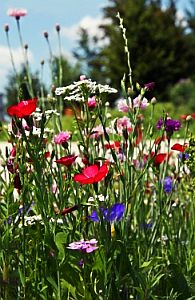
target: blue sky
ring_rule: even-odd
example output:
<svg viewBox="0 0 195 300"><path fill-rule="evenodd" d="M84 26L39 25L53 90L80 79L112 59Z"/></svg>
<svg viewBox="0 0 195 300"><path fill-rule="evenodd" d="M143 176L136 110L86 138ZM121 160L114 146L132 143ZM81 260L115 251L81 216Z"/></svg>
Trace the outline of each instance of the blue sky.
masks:
<svg viewBox="0 0 195 300"><path fill-rule="evenodd" d="M43 58L47 62L49 57L48 48L43 33L45 31L49 32L49 37L52 48L54 54L58 54L58 42L55 27L56 24L60 24L61 28L62 42L63 53L71 60L71 50L77 46L76 41L78 37L77 33L79 26L81 26L89 29L91 34L97 33L97 28L103 14L101 9L108 4L110 0L0 0L0 25L1 26L0 35L0 92L2 92L7 82L6 77L11 67L9 52L7 47L6 36L3 28L5 24L9 24L10 29L9 34L10 40L13 50L14 59L17 66L19 66L23 60L17 30L15 18L7 16L7 10L10 8L24 8L28 10L28 15L20 19L22 32L24 43L27 43L29 47L29 58L31 65L31 69L34 71L40 69L40 62ZM188 0L178 0L178 6L181 11ZM46 82L49 76L49 71L46 67L44 75Z"/></svg>

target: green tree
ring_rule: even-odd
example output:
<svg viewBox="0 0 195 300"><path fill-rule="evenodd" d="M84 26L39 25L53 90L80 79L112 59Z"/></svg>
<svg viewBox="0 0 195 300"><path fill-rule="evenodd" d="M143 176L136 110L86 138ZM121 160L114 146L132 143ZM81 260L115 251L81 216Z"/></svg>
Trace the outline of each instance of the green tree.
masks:
<svg viewBox="0 0 195 300"><path fill-rule="evenodd" d="M88 77L101 83L105 83L105 79L102 75L103 70L104 68L104 64L101 57L101 53L103 46L99 47L99 40L96 36L90 37L87 30L84 28L80 28L78 44L77 48L73 51L73 54L76 59L80 62L81 66L81 72L87 76Z"/></svg>
<svg viewBox="0 0 195 300"><path fill-rule="evenodd" d="M80 75L81 69L79 61L74 64L73 63L71 64L65 56L61 55L62 56L54 56L53 58L51 68L52 66L52 73L54 82L52 83L56 86L65 86L71 84L73 81L78 80L78 79Z"/></svg>
<svg viewBox="0 0 195 300"><path fill-rule="evenodd" d="M172 85L182 78L187 78L193 76L195 64L194 40L187 30L183 23L178 21L176 1L169 0L166 9L162 7L162 1L156 0L110 0L110 5L104 8L104 18L111 20L106 24L102 24L100 28L104 30L104 38L110 42L101 47L89 48L89 39L86 30L82 30L77 55L78 58L84 61L88 74L93 75L100 81L106 81L120 90L121 85L120 83L124 73L128 75L127 58L124 51L124 42L121 31L119 27L119 21L116 15L119 12L124 21L130 54L131 65L133 72L133 83L138 82L142 84L153 81L157 84L154 93L160 101L169 101L169 90Z"/></svg>
<svg viewBox="0 0 195 300"><path fill-rule="evenodd" d="M6 105L9 106L15 104L20 100L22 99L26 100L31 98L31 97L28 86L28 79L26 75L26 70L24 66L21 66L21 68L17 75L14 73L10 73L8 76L8 82L6 88L5 86L5 91ZM47 91L45 85L43 85L40 81L39 74L40 73L36 72L34 74L30 74L32 82L33 93L35 97L40 97L41 95L41 90L45 96Z"/></svg>
<svg viewBox="0 0 195 300"><path fill-rule="evenodd" d="M168 91L171 85L177 82L181 78L190 77L188 64L189 56L192 60L192 53L190 53L190 44L185 33L185 29L180 22L177 22L176 9L175 1L169 1L169 5L166 9L162 9L161 5L161 1L131 0L110 0L112 5L104 9L104 16L112 20L111 24L104 25L105 37L109 37L110 42L108 46L103 49L101 56L106 57L105 74L111 81L113 85L119 88L120 80L124 73L128 73L126 56L124 54L124 44L118 24L118 19L115 17L118 11L124 20L124 25L127 29L126 33L128 41L128 46L130 51L134 82L145 83L152 81L156 82L156 94L161 96L161 100L167 101Z"/></svg>

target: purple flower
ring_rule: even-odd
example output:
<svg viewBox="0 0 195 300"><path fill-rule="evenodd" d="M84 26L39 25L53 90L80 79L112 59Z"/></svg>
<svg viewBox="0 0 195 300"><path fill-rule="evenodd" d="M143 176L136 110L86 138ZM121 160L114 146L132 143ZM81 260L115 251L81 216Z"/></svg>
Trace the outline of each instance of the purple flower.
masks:
<svg viewBox="0 0 195 300"><path fill-rule="evenodd" d="M165 124L165 128L166 132L171 133L175 132L173 131L178 131L180 129L181 125L180 121L178 120L171 119L167 119Z"/></svg>
<svg viewBox="0 0 195 300"><path fill-rule="evenodd" d="M165 176L163 187L164 187L164 191L167 193L171 193L173 187L173 183L171 177L167 176L166 178Z"/></svg>
<svg viewBox="0 0 195 300"><path fill-rule="evenodd" d="M165 130L169 136L173 134L174 131L178 131L179 130L181 126L181 122L178 120L170 119L172 118L166 119L164 122L162 118L160 118L157 123L156 126L157 129L161 129L164 124Z"/></svg>
<svg viewBox="0 0 195 300"><path fill-rule="evenodd" d="M117 203L115 204L114 204L110 210L107 215L107 220L111 222L113 222L115 219L117 222L120 221L124 213L125 207L125 205L121 203Z"/></svg>
<svg viewBox="0 0 195 300"><path fill-rule="evenodd" d="M97 244L97 240L96 239L92 239L88 241L86 241L83 239L82 239L79 241L70 243L68 247L67 248L72 250L76 250L86 253L90 253L94 251L99 248L95 245Z"/></svg>
<svg viewBox="0 0 195 300"><path fill-rule="evenodd" d="M144 84L144 88L149 91L153 90L155 86L155 82L149 82L151 83Z"/></svg>
<svg viewBox="0 0 195 300"><path fill-rule="evenodd" d="M182 153L182 152L178 155L179 159L180 159L184 161L189 159L189 153L185 152Z"/></svg>
<svg viewBox="0 0 195 300"><path fill-rule="evenodd" d="M103 220L105 220L109 222L112 222L116 220L116 222L120 221L124 213L125 207L125 205L121 203L115 203L110 209L106 208L100 208L100 210L103 216ZM96 211L93 211L90 217L89 217L92 221L97 222L99 221L99 219L98 215Z"/></svg>
<svg viewBox="0 0 195 300"><path fill-rule="evenodd" d="M156 128L160 130L162 128L163 124L164 123L162 118L160 118L157 123L156 126Z"/></svg>

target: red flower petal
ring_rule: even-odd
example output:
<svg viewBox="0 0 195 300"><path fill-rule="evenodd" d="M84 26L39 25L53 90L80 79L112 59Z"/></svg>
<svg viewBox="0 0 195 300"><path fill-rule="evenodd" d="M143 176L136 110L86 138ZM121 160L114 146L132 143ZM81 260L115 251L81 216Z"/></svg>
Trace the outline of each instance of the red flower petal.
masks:
<svg viewBox="0 0 195 300"><path fill-rule="evenodd" d="M98 172L98 168L96 164L92 165L84 169L82 173L87 177L90 178L90 177L94 177L96 176Z"/></svg>
<svg viewBox="0 0 195 300"><path fill-rule="evenodd" d="M94 182L94 178L93 177L89 178L82 174L76 174L73 179L75 181L80 183L81 184L90 184Z"/></svg>
<svg viewBox="0 0 195 300"><path fill-rule="evenodd" d="M100 181L107 175L108 171L108 165L106 162L98 169L97 165L95 164L86 168L82 171L82 174L76 174L73 179L75 181L80 183L81 184L89 184L96 183Z"/></svg>
<svg viewBox="0 0 195 300"><path fill-rule="evenodd" d="M27 117L28 116L33 112L36 110L37 104L37 100L35 97L34 99L26 100L27 101L22 101L15 105L8 107L7 112L10 116L15 116L19 118Z"/></svg>
<svg viewBox="0 0 195 300"><path fill-rule="evenodd" d="M154 159L154 163L157 165L161 164L165 159L167 155L166 153L159 153L161 154L157 154Z"/></svg>
<svg viewBox="0 0 195 300"><path fill-rule="evenodd" d="M75 160L75 159L78 157L73 155L70 155L63 157L55 161L55 162L66 166L70 166Z"/></svg>
<svg viewBox="0 0 195 300"><path fill-rule="evenodd" d="M94 182L98 182L102 180L107 174L108 172L108 168L107 164L105 164L101 166L99 170L97 175L95 176L94 181Z"/></svg>
<svg viewBox="0 0 195 300"><path fill-rule="evenodd" d="M180 152L184 152L187 146L186 144L182 145L178 143L174 144L171 148L173 150L179 151Z"/></svg>

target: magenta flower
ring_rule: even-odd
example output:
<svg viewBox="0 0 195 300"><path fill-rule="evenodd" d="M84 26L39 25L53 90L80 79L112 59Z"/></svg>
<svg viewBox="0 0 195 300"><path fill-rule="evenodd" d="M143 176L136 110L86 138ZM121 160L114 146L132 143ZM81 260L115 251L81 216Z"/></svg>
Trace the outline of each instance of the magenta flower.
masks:
<svg viewBox="0 0 195 300"><path fill-rule="evenodd" d="M88 98L88 107L91 108L95 108L97 104L95 97L95 96Z"/></svg>
<svg viewBox="0 0 195 300"><path fill-rule="evenodd" d="M86 253L90 253L96 250L97 249L99 248L95 245L97 245L97 241L96 239L92 239L88 241L86 241L83 239L82 239L79 241L70 243L68 247L67 248L72 250L76 250Z"/></svg>
<svg viewBox="0 0 195 300"><path fill-rule="evenodd" d="M68 142L71 136L71 134L69 132L65 131L64 131L60 133L54 137L54 140L55 144L60 144L61 146L64 142Z"/></svg>
<svg viewBox="0 0 195 300"><path fill-rule="evenodd" d="M20 19L19 18L27 15L27 11L26 9L18 8L20 9L14 8L9 8L7 12L8 16L15 17L16 19Z"/></svg>

